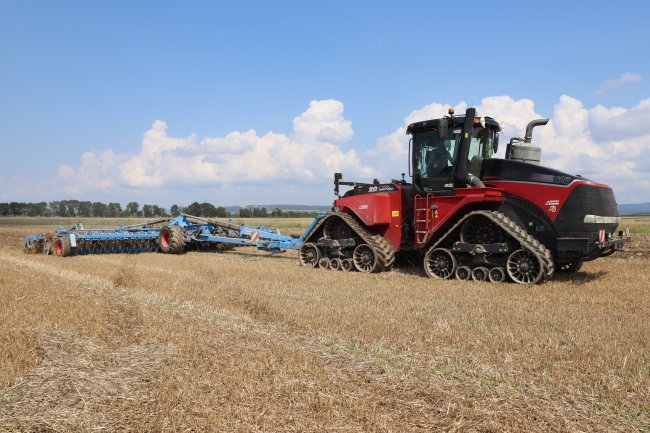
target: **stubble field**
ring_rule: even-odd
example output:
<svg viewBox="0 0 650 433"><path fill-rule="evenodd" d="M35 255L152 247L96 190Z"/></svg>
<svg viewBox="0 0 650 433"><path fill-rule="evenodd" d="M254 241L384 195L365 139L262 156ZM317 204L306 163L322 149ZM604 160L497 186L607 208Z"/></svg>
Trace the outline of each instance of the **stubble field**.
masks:
<svg viewBox="0 0 650 433"><path fill-rule="evenodd" d="M63 259L22 253L22 236L49 230L56 222L0 219L0 431L208 431L241 432L272 431L330 432L487 431L650 431L650 233L650 219L635 220L632 227L639 232L627 252L587 263L579 274L561 275L540 286L430 280L408 266L377 275L328 271L299 267L295 251L274 257L248 249L217 253L192 252L179 256L158 254L78 256ZM281 222L297 234L309 221Z"/></svg>

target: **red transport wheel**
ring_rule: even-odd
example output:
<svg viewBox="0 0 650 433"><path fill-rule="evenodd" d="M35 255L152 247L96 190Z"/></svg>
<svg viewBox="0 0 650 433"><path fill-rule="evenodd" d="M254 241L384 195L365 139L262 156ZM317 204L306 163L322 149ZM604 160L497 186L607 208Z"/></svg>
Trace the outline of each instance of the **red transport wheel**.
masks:
<svg viewBox="0 0 650 433"><path fill-rule="evenodd" d="M504 282L506 277L504 269L500 267L495 267L489 270L488 276L489 280L494 283L499 283Z"/></svg>
<svg viewBox="0 0 650 433"><path fill-rule="evenodd" d="M460 280L465 281L470 279L471 277L471 269L467 266L461 266L456 269L455 275L458 280Z"/></svg>
<svg viewBox="0 0 650 433"><path fill-rule="evenodd" d="M312 267L318 267L321 256L321 252L316 244L309 242L303 244L300 250L299 255L299 259L301 264L305 266Z"/></svg>
<svg viewBox="0 0 650 433"><path fill-rule="evenodd" d="M353 256L353 261L356 268L358 270L361 272L368 272L366 273L378 272L380 267L379 268L378 260L373 250L369 245L365 244L360 244L354 249Z"/></svg>
<svg viewBox="0 0 650 433"><path fill-rule="evenodd" d="M340 258L332 258L330 261L330 268L333 270L342 270L342 263Z"/></svg>
<svg viewBox="0 0 650 433"><path fill-rule="evenodd" d="M321 257L317 266L323 269L330 269L330 259L325 257Z"/></svg>
<svg viewBox="0 0 650 433"><path fill-rule="evenodd" d="M184 252L186 248L186 241L185 236L181 227L177 225L169 225L163 228L162 228L158 237L158 246L160 247L161 251L165 253L180 254Z"/></svg>
<svg viewBox="0 0 650 433"><path fill-rule="evenodd" d="M430 249L425 256L424 261L424 267L426 274L430 277L440 279L448 279L454 276L456 270L457 262L451 250L443 248L438 248L434 249Z"/></svg>
<svg viewBox="0 0 650 433"><path fill-rule="evenodd" d="M486 267L481 266L474 268L472 271L472 279L475 281L480 281L478 282L486 281L488 277L489 271Z"/></svg>
<svg viewBox="0 0 650 433"><path fill-rule="evenodd" d="M541 261L530 251L526 249L519 249L510 254L507 260L507 265L506 270L511 279L517 283L522 284L535 284L541 281L544 275L543 267Z"/></svg>
<svg viewBox="0 0 650 433"><path fill-rule="evenodd" d="M348 258L346 259L342 259L341 262L341 267L343 271L349 272L354 270L355 269L354 264L352 259Z"/></svg>
<svg viewBox="0 0 650 433"><path fill-rule="evenodd" d="M70 238L66 236L62 237L58 237L53 240L53 247L55 255L62 257L66 257L72 255L72 250Z"/></svg>

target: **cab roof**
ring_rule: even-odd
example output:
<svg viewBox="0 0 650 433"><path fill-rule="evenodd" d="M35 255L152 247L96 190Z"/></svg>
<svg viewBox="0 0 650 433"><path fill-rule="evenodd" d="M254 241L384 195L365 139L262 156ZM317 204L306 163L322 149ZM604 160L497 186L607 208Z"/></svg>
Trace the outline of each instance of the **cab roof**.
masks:
<svg viewBox="0 0 650 433"><path fill-rule="evenodd" d="M407 127L406 134L411 134L417 132L430 131L439 129L439 126L442 119L434 119L412 123ZM448 120L448 128L462 128L464 122L465 116L446 116L443 118ZM499 123L491 117L485 116L483 119L485 126L494 129L496 132L501 130ZM476 116L475 121L479 122L481 118Z"/></svg>

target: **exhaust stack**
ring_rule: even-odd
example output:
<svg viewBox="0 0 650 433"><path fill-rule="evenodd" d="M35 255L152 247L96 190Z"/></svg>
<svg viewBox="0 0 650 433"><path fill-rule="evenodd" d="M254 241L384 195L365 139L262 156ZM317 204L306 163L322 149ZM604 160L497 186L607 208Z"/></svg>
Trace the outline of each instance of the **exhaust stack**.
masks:
<svg viewBox="0 0 650 433"><path fill-rule="evenodd" d="M509 144L506 153L506 158L508 159L517 160L537 165L539 165L541 158L541 147L532 144L532 135L533 129L537 126L545 125L549 122L548 118L532 120L527 126L525 136L523 139L519 138L513 138Z"/></svg>

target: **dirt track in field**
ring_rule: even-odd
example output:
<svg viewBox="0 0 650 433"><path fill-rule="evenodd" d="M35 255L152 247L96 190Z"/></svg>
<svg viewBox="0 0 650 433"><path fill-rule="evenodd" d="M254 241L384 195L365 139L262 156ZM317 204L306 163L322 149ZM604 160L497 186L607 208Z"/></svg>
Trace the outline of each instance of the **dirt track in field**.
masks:
<svg viewBox="0 0 650 433"><path fill-rule="evenodd" d="M585 264L579 274L560 276L538 287L513 285L429 280L408 269L375 275L316 270L298 266L296 253L273 257L245 249L214 254L193 252L178 257L159 254L84 256L63 259L22 253L22 236L39 228L0 227L0 427L0 431L392 431L649 431L650 420L650 235L637 235L628 252Z"/></svg>

